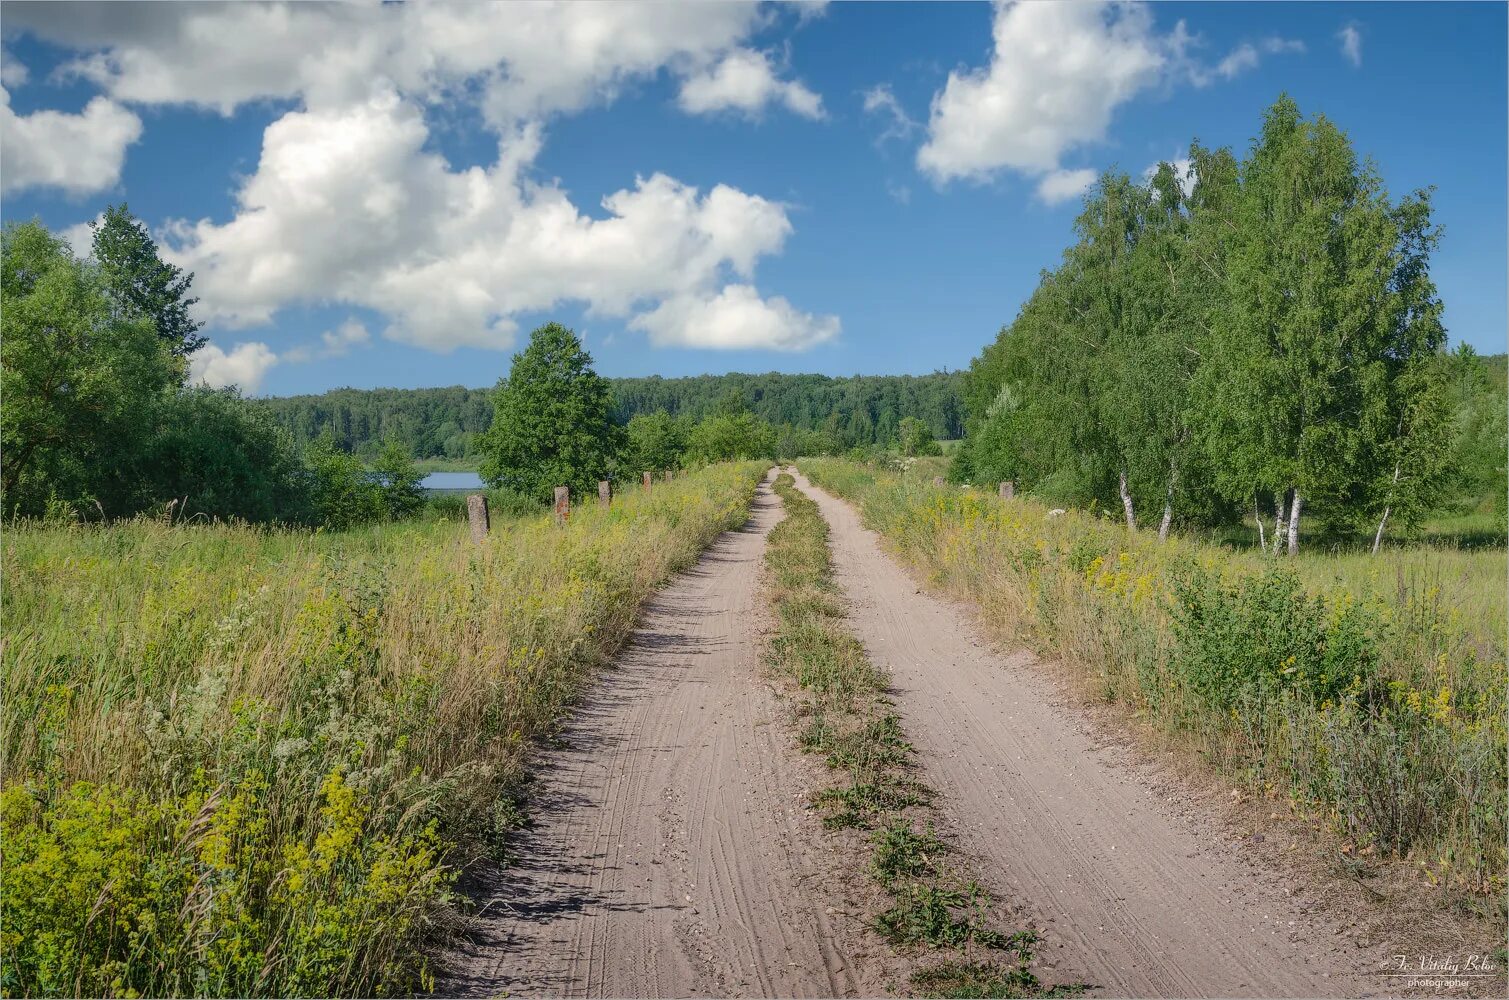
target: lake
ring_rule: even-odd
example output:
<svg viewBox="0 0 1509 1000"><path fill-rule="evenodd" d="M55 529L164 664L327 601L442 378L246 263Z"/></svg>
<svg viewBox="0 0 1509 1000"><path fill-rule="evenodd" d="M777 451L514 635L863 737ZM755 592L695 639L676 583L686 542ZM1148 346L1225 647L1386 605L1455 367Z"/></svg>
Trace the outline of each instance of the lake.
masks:
<svg viewBox="0 0 1509 1000"><path fill-rule="evenodd" d="M434 472L426 475L419 485L427 492L439 492L479 491L485 488L477 472L468 471L464 472Z"/></svg>

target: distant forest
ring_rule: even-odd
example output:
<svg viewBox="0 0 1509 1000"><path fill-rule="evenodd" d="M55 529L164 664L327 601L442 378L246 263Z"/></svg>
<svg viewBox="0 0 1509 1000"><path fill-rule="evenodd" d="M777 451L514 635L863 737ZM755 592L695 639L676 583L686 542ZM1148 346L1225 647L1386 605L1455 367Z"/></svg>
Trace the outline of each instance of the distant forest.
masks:
<svg viewBox="0 0 1509 1000"><path fill-rule="evenodd" d="M938 439L957 439L963 435L962 372L940 372L928 375L831 377L813 374L728 374L675 378L651 377L611 379L615 421L625 424L635 415L659 410L696 420L731 406L742 407L772 426L833 432L848 446L894 443L901 420L909 416L923 420ZM258 401L301 447L329 433L340 449L359 454L375 453L383 440L393 438L410 448L416 458L461 458L474 453L476 436L489 427L493 415L492 390L455 387L416 389L337 389L322 394L268 398Z"/></svg>

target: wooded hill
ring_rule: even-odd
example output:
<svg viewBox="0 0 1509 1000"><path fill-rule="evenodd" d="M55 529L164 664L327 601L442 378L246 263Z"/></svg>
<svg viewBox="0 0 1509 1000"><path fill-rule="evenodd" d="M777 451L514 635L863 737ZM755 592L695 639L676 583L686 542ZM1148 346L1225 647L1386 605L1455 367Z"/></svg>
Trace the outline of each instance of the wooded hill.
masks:
<svg viewBox="0 0 1509 1000"><path fill-rule="evenodd" d="M649 377L611 379L615 421L625 425L634 415L660 410L697 421L734 401L741 401L753 415L773 426L833 432L848 445L887 444L897 439L901 419L910 416L923 420L937 438L956 439L963 434L962 372L939 372L922 376L838 376L771 373L759 374L735 373L676 378ZM268 398L258 401L301 447L329 432L339 448L363 454L376 451L382 440L393 436L420 458L458 458L475 453L475 436L488 428L493 418L492 389L453 387L418 389L336 389L323 394Z"/></svg>

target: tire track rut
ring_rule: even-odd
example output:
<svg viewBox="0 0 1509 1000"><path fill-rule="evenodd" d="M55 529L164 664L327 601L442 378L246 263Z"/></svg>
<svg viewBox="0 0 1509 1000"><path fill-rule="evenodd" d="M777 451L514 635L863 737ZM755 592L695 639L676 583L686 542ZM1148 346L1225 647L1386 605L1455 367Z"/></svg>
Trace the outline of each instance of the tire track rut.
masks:
<svg viewBox="0 0 1509 1000"><path fill-rule="evenodd" d="M466 996L845 996L861 989L826 908L832 899L821 832L797 795L812 779L782 730L786 709L760 677L758 624L764 607L759 590L765 535L782 514L767 482L758 487L748 524L717 539L697 564L656 595L614 668L605 672L564 729L560 745L542 755L532 828L517 841L513 865L491 873L476 894L483 911L468 941L445 957L437 994Z"/></svg>

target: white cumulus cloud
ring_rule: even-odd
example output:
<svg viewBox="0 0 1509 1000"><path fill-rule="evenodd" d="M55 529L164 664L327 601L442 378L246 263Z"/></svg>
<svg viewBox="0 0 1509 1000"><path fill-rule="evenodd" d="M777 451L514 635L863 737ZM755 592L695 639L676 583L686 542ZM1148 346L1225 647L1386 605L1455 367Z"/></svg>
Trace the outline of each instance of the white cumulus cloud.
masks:
<svg viewBox="0 0 1509 1000"><path fill-rule="evenodd" d="M280 358L281 362L301 363L316 359L345 357L353 348L365 346L370 343L370 333L362 322L353 318L348 319L335 329L322 332L319 346L304 345L285 351Z"/></svg>
<svg viewBox="0 0 1509 1000"><path fill-rule="evenodd" d="M254 393L260 386L262 379L268 370L278 363L278 358L266 344L259 342L239 342L229 353L213 343L206 344L192 355L190 361L190 381L195 384L203 384L213 388L237 386L245 393Z"/></svg>
<svg viewBox="0 0 1509 1000"><path fill-rule="evenodd" d="M1080 196L1095 182L1097 175L1093 169L1085 168L1072 170L1055 170L1043 176L1037 187L1037 196L1051 206Z"/></svg>
<svg viewBox="0 0 1509 1000"><path fill-rule="evenodd" d="M13 56L10 52L0 49L0 85L13 89L23 85L29 80L29 71L27 67Z"/></svg>
<svg viewBox="0 0 1509 1000"><path fill-rule="evenodd" d="M781 296L763 300L753 286L731 283L714 296L688 295L671 298L631 321L630 326L647 332L652 343L659 345L723 349L743 349L758 348L798 352L836 337L840 331L840 322L836 316L815 316L799 311Z"/></svg>
<svg viewBox="0 0 1509 1000"><path fill-rule="evenodd" d="M104 97L93 98L78 115L44 109L28 115L16 115L10 107L9 93L0 87L0 173L6 193L34 187L56 187L71 195L86 195L111 188L119 181L127 147L139 139L143 127L137 115Z"/></svg>
<svg viewBox="0 0 1509 1000"><path fill-rule="evenodd" d="M940 182L958 178L982 179L1004 167L1039 175L1058 169L1060 157L1071 148L1101 139L1115 109L1158 80L1169 59L1169 41L1156 34L1146 8L1095 3L1016 3L997 6L993 27L994 49L989 66L951 73L943 90L933 97L927 140L916 155L919 167Z"/></svg>
<svg viewBox="0 0 1509 1000"><path fill-rule="evenodd" d="M824 115L821 98L800 82L779 79L767 53L740 48L702 72L685 77L677 100L682 109L692 113L710 113L728 110L756 116L769 104L783 104L792 112L811 119L821 119Z"/></svg>
<svg viewBox="0 0 1509 1000"><path fill-rule="evenodd" d="M679 105L697 113L731 109L754 115L772 104L813 119L824 115L820 95L779 73L770 56L747 45L752 34L772 22L755 4L546 3L248 4L144 4L6 5L7 31L28 32L77 53L60 71L102 87L101 109L133 104L199 106L228 114L252 100L293 102L264 132L258 167L240 183L228 217L170 220L164 228L164 255L195 273L200 316L221 327L269 324L285 306L341 304L382 314L384 337L442 352L463 345L504 348L514 341L518 315L577 301L591 314L632 319L671 301L728 311L727 287L751 288L758 259L780 252L792 228L783 205L722 184L700 190L661 173L642 176L601 200L601 213L583 212L559 184L534 171L547 119L611 100L625 88L665 73L681 82ZM438 106L473 105L498 145L492 163L458 168L434 149L426 113ZM826 331L779 299L756 300L787 323L762 326L780 350ZM290 362L340 348L324 341L288 352Z"/></svg>
<svg viewBox="0 0 1509 1000"><path fill-rule="evenodd" d="M1231 79L1245 71L1257 67L1260 62L1260 57L1256 48L1252 44L1244 43L1233 50L1216 66L1216 73L1227 79Z"/></svg>
<svg viewBox="0 0 1509 1000"><path fill-rule="evenodd" d="M344 356L354 347L364 346L370 342L370 335L364 324L354 319L349 319L335 330L322 333L321 337L326 355L332 357Z"/></svg>
<svg viewBox="0 0 1509 1000"><path fill-rule="evenodd" d="M517 313L546 310L565 300L585 303L592 314L627 317L659 300L711 301L730 275L749 281L760 257L780 252L792 228L783 205L721 184L705 192L658 173L603 198L604 219L585 216L559 186L530 181L524 173L540 150L542 132L534 126L520 128L500 140L498 158L491 166L454 171L442 156L426 149L428 131L419 108L391 92L341 111L291 111L266 129L260 164L238 193L236 215L228 221L181 222L171 227L165 252L175 263L196 272L196 290L210 319L230 326L266 323L285 304L336 302L378 310L390 319L385 337L441 351L464 345L503 348L512 343ZM790 348L792 337L774 333L771 347Z"/></svg>
<svg viewBox="0 0 1509 1000"><path fill-rule="evenodd" d="M1158 31L1147 5L1088 2L998 2L994 10L992 53L988 65L952 72L931 103L926 140L917 153L917 166L940 184L957 179L983 181L1007 169L1038 179L1038 195L1048 202L1074 196L1084 171L1061 170L1061 161L1069 151L1103 140L1115 110L1151 88L1182 82L1204 87L1218 79L1231 79L1259 65L1265 54L1304 52L1303 42L1278 36L1240 44L1212 67L1190 53L1204 43L1179 20L1167 33ZM892 111L885 91L866 96L866 110Z"/></svg>
<svg viewBox="0 0 1509 1000"><path fill-rule="evenodd" d="M680 76L699 76L727 57L758 57L741 44L763 21L753 3L423 3L411 4L269 3L163 4L121 3L7 5L7 26L85 52L64 66L64 72L90 79L120 101L196 105L228 113L249 100L301 98L312 107L365 99L375 80L389 81L407 94L437 98L474 85L488 120L498 126L581 109L614 96L627 84L667 69ZM799 113L809 114L805 88L795 84L783 101Z"/></svg>

